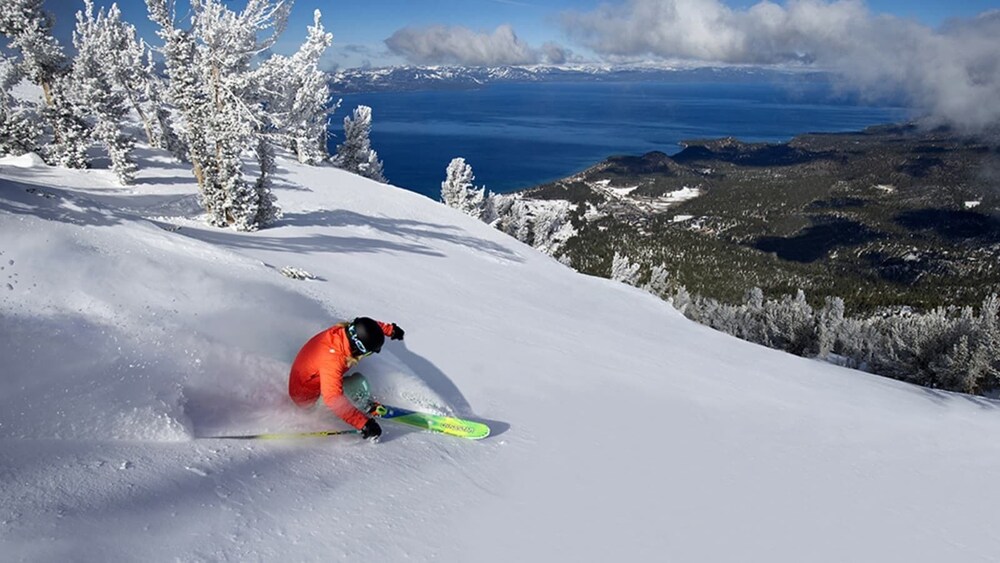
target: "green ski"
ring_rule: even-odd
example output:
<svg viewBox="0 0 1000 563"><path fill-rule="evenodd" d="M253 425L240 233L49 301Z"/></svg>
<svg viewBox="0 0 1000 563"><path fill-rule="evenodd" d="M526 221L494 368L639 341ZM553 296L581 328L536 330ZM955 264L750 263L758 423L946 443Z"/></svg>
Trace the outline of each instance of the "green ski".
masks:
<svg viewBox="0 0 1000 563"><path fill-rule="evenodd" d="M484 423L446 416L416 411L374 402L371 397L368 383L362 374L356 373L344 378L343 383L343 392L352 402L362 410L380 419L402 424L436 433L476 440L489 436L490 428Z"/></svg>
<svg viewBox="0 0 1000 563"><path fill-rule="evenodd" d="M387 405L379 404L373 413L377 418L414 427L433 432L464 438L477 440L489 436L491 430L485 423L415 411Z"/></svg>

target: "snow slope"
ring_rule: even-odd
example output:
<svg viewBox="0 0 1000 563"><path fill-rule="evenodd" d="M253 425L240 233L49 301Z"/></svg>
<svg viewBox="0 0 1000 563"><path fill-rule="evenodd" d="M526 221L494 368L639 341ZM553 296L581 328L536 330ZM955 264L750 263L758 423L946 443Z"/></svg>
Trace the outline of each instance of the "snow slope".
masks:
<svg viewBox="0 0 1000 563"><path fill-rule="evenodd" d="M202 225L187 167L149 150L135 186L117 187L106 170L72 171L48 167L29 157L0 160L0 556L4 561L620 561L1000 561L1000 536L993 521L1000 499L994 476L1000 461L1000 403L937 392L758 347L690 323L666 304L631 287L581 275L470 218L418 195L329 168L307 168L283 160L277 193L286 216L277 226L254 234L214 229ZM279 442L228 441L205 438L220 433L345 428L327 411L298 412L285 397L287 368L300 345L323 327L360 314L398 323L407 330L405 343L392 342L359 366L384 401L488 421L495 435L476 443L388 426L381 444L367 444L352 436ZM288 266L308 271L315 280L293 280L278 273Z"/></svg>

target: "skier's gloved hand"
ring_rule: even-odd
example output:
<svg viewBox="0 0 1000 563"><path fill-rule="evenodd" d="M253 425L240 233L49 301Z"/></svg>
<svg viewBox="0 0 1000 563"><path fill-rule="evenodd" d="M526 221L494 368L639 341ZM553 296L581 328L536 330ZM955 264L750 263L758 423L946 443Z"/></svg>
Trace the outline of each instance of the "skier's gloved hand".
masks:
<svg viewBox="0 0 1000 563"><path fill-rule="evenodd" d="M405 333L403 329L394 323L392 323L393 332L390 336L390 340L403 340Z"/></svg>
<svg viewBox="0 0 1000 563"><path fill-rule="evenodd" d="M370 405L367 410L367 414L372 417L384 415L388 411L385 407L376 401L372 401Z"/></svg>
<svg viewBox="0 0 1000 563"><path fill-rule="evenodd" d="M381 436L382 431L380 425L373 419L369 419L361 430L361 436L365 439L375 440Z"/></svg>

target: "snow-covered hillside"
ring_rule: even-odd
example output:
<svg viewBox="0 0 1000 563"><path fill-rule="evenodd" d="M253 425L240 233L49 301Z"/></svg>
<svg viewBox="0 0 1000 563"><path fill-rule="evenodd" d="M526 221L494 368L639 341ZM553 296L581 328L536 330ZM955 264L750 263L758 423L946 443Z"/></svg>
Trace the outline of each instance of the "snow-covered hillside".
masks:
<svg viewBox="0 0 1000 563"><path fill-rule="evenodd" d="M1000 538L993 521L1000 499L994 476L1000 463L1000 404L974 397L936 392L747 344L687 321L668 305L631 287L581 275L465 215L413 193L362 179L332 168L309 168L282 161L276 191L286 216L273 229L241 234L202 225L190 170L158 153L145 152L135 186L119 188L108 172L52 169L29 157L0 160L0 559L7 561L821 561L984 561L1000 559ZM384 401L485 420L495 433L479 443L386 426L382 442L372 445L352 436L278 442L227 441L204 438L213 434L345 428L327 411L300 412L286 399L287 370L298 348L318 330L361 314L404 326L407 336L359 365ZM280 275L285 266L307 271L315 280L296 280Z"/></svg>

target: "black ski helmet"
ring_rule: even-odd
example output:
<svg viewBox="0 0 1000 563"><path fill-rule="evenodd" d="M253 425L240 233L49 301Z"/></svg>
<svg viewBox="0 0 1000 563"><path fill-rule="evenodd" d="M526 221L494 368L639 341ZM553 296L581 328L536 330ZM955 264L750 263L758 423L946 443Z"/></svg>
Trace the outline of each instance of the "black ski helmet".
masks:
<svg viewBox="0 0 1000 563"><path fill-rule="evenodd" d="M348 331L354 351L360 354L372 352L376 353L380 352L385 340L385 336L379 324L373 319L366 317L357 317L348 328Z"/></svg>

